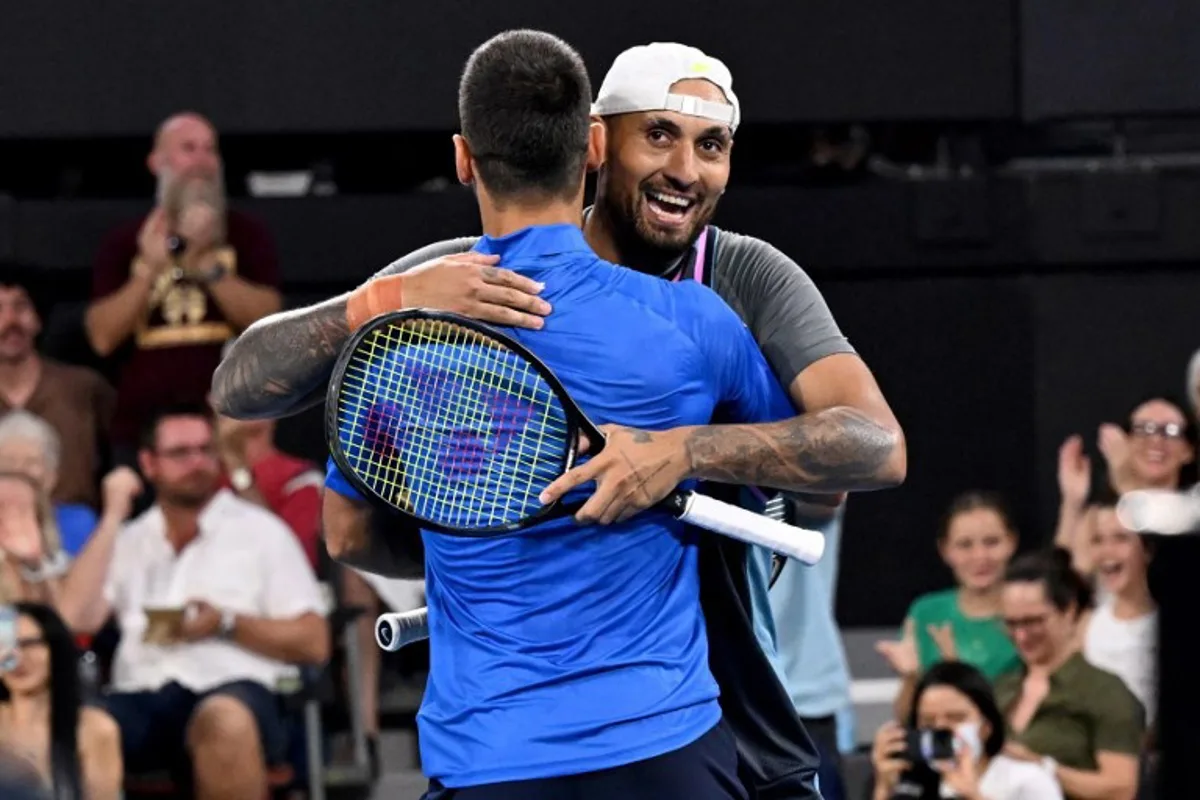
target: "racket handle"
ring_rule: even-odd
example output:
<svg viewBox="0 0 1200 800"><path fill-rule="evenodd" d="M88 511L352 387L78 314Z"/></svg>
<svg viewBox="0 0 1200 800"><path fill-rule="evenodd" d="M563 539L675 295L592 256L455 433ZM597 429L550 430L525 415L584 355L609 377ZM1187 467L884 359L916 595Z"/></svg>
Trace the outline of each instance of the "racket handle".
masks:
<svg viewBox="0 0 1200 800"><path fill-rule="evenodd" d="M1124 494L1119 500L1116 511L1121 524L1134 532L1167 535L1176 535L1200 531L1200 498L1192 494L1163 490L1136 490Z"/></svg>
<svg viewBox="0 0 1200 800"><path fill-rule="evenodd" d="M765 547L775 552L811 565L817 563L822 557L825 547L825 537L819 532L800 528L694 492L681 494L682 510L676 513L679 518L690 524L752 544Z"/></svg>
<svg viewBox="0 0 1200 800"><path fill-rule="evenodd" d="M409 644L425 639L429 637L427 608L422 608L403 613L383 613L377 618L375 629L377 645L385 651L395 652Z"/></svg>

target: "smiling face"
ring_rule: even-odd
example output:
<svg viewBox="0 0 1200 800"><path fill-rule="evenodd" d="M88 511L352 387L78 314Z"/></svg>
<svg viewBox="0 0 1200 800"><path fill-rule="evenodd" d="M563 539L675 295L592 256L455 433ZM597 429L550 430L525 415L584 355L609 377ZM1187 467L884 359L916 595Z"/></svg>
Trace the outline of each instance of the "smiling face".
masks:
<svg viewBox="0 0 1200 800"><path fill-rule="evenodd" d="M1193 449L1186 436L1188 421L1182 409L1165 400L1153 399L1137 407L1130 416L1130 455L1134 471L1142 483L1148 486L1162 486L1176 481L1180 470L1194 459Z"/></svg>
<svg viewBox="0 0 1200 800"><path fill-rule="evenodd" d="M1016 547L1016 536L1006 525L1001 515L991 508L981 507L957 513L950 522L945 536L938 546L943 559L951 569L959 586L974 591L985 591L996 586L1002 578L1004 570Z"/></svg>
<svg viewBox="0 0 1200 800"><path fill-rule="evenodd" d="M1002 595L1002 609L1005 626L1022 660L1028 665L1039 665L1053 663L1069 648L1074 632L1075 610L1073 606L1064 610L1058 609L1049 598L1044 581L1010 581L1005 584Z"/></svg>
<svg viewBox="0 0 1200 800"><path fill-rule="evenodd" d="M606 118L608 141L606 160L596 199L614 222L627 228L622 234L627 240L631 235L644 247L668 256L682 254L711 220L729 179L733 136L728 125L672 111L655 111L617 115ZM728 101L717 85L702 79L687 79L672 85L671 94L687 95L727 105Z"/></svg>
<svg viewBox="0 0 1200 800"><path fill-rule="evenodd" d="M1113 595L1121 595L1131 590L1144 588L1147 581L1148 556L1142 537L1122 526L1114 507L1100 507L1093 512L1091 539L1099 583Z"/></svg>

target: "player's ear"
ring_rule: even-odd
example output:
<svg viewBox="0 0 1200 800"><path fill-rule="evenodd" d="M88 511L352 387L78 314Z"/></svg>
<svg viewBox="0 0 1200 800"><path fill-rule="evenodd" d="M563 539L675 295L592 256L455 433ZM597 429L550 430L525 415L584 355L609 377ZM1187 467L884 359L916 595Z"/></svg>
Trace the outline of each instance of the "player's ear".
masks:
<svg viewBox="0 0 1200 800"><path fill-rule="evenodd" d="M606 149L606 130L602 121L598 117L593 117L589 129L587 156L587 172L597 171L604 164Z"/></svg>
<svg viewBox="0 0 1200 800"><path fill-rule="evenodd" d="M474 178L470 149L468 143L460 134L454 134L453 139L455 154L456 177L463 186L469 186L473 184Z"/></svg>

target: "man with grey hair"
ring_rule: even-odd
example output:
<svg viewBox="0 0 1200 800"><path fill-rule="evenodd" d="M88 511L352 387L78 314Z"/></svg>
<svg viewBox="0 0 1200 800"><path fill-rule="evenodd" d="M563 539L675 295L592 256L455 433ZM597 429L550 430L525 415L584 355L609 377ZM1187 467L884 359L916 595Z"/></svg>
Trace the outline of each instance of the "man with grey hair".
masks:
<svg viewBox="0 0 1200 800"><path fill-rule="evenodd" d="M146 163L157 182L156 206L142 219L131 221L113 230L102 244L94 264L92 300L84 320L89 343L100 356L117 356L117 405L113 434L119 460L131 461L141 420L158 407L175 403L203 403L224 342L256 320L281 308L279 268L274 243L265 226L254 218L227 208L215 127L201 115L187 111L170 117L159 128Z"/></svg>

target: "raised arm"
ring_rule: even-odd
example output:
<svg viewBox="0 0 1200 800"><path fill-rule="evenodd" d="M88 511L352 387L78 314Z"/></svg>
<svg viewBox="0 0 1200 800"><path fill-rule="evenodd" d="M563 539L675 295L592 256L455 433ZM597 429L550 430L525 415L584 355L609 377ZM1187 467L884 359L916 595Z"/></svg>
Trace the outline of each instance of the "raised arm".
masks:
<svg viewBox="0 0 1200 800"><path fill-rule="evenodd" d="M494 266L497 258L468 252L475 240L468 238L442 241L418 250L396 261L359 289L309 307L272 314L253 324L241 334L213 376L212 399L218 413L238 419L274 418L296 414L321 402L336 356L352 332L347 318L348 308L368 306L375 313L404 308L424 307L452 311L499 324L536 328L550 308L535 296L541 288L528 279ZM370 304L354 301L370 295Z"/></svg>

